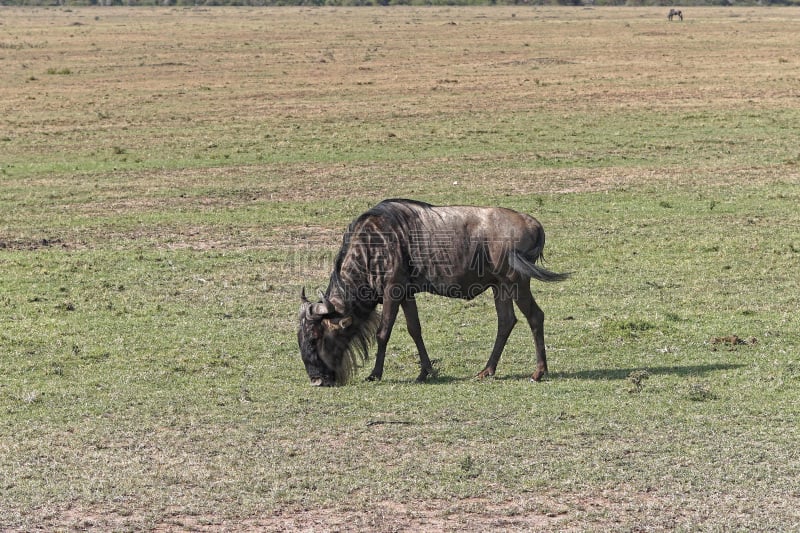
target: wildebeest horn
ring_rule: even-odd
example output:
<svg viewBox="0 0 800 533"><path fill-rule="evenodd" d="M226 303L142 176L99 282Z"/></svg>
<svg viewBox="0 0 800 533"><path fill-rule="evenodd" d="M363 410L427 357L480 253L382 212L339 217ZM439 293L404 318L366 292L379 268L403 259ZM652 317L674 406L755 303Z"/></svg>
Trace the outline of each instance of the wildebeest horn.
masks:
<svg viewBox="0 0 800 533"><path fill-rule="evenodd" d="M335 308L332 303L327 300L320 290L321 301L316 303L311 303L305 295L305 287L302 287L300 296L305 308L305 314L308 319L311 319L315 316L324 316L335 312Z"/></svg>

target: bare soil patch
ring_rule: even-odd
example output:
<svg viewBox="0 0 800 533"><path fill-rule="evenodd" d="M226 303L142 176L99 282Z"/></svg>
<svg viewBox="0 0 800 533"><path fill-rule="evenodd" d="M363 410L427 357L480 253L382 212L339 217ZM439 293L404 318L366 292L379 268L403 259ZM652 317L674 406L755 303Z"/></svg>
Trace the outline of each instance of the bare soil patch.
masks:
<svg viewBox="0 0 800 533"><path fill-rule="evenodd" d="M668 495L660 496L656 491L641 493L611 490L592 494L537 494L525 493L511 500L501 501L479 498L453 500L396 502L386 501L350 508L343 506L335 508L286 508L255 516L233 517L203 514L187 514L178 508L150 514L124 513L110 509L83 509L76 507L54 514L46 525L88 531L134 528L139 524L149 524L152 531L165 532L194 531L202 532L221 531L249 532L254 531L387 531L408 532L517 530L522 531L583 531L590 523L592 528L636 527L637 522L652 531L661 531L683 522L682 512L673 507L674 499ZM659 512L659 521L655 522L647 515L652 512Z"/></svg>

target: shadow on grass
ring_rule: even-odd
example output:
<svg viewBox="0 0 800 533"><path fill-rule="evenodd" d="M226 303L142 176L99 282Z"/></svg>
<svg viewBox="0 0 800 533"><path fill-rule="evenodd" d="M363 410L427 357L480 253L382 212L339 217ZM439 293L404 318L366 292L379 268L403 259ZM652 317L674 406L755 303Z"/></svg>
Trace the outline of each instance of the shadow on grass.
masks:
<svg viewBox="0 0 800 533"><path fill-rule="evenodd" d="M595 369L570 372L571 371L552 372L544 380L574 379L585 380L626 380L633 372L645 370L651 375L674 375L684 377L701 376L711 372L741 368L747 365L741 364L733 364L719 363L717 364L674 366L651 367L646 366L610 369ZM474 376L439 375L435 377L430 377L424 385L445 385L470 381L480 381ZM493 377L485 379L488 381L495 380L501 381L530 380L531 374L516 373L512 374L505 374L501 372ZM399 379L395 380L385 380L392 383L409 383L409 380Z"/></svg>
<svg viewBox="0 0 800 533"><path fill-rule="evenodd" d="M554 372L550 374L550 379L573 379L596 380L623 380L628 378L634 371L645 370L652 375L674 375L684 377L697 376L717 371L737 369L747 365L741 364L735 364L719 363L717 364L674 366L663 366L659 367L643 366L639 367L584 370L571 372L567 371L563 372Z"/></svg>

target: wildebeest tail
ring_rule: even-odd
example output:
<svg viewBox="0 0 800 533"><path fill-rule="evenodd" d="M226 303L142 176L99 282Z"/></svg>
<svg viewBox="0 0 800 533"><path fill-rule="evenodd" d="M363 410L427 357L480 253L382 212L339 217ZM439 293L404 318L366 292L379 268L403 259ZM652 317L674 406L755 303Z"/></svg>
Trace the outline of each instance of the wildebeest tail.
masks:
<svg viewBox="0 0 800 533"><path fill-rule="evenodd" d="M535 259L530 259L524 255L520 250L513 250L510 256L510 262L511 266L516 272L537 280L547 282L553 282L566 280L570 275L570 273L556 273L536 264L536 261L542 258L540 253L535 254Z"/></svg>

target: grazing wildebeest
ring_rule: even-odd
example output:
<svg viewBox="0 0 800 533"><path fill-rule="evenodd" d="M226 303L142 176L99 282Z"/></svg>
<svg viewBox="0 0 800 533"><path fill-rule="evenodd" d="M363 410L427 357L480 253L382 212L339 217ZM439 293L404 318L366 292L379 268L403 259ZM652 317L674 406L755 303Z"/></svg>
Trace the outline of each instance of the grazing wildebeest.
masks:
<svg viewBox="0 0 800 533"><path fill-rule="evenodd" d="M668 20L671 21L673 20L673 17L678 16L681 21L683 20L683 16L681 10L674 9L670 9L669 13L668 14Z"/></svg>
<svg viewBox="0 0 800 533"><path fill-rule="evenodd" d="M437 207L418 201L395 199L383 201L354 220L346 231L327 289L318 302L310 302L302 290L298 337L301 356L312 385L323 386L347 383L361 359L366 359L373 334L377 340L376 362L368 380L382 379L386 348L399 308L403 308L408 330L418 349L421 368L417 381L423 382L433 370L422 337L415 296L419 291L469 300L492 288L498 323L494 347L484 369L477 376L481 378L493 375L507 340L517 320L513 308L514 301L526 318L533 334L538 364L531 378L538 382L547 371L543 326L545 317L530 292L530 279L557 281L567 278L568 274L554 273L536 264L542 258L545 236L542 226L533 217L503 208L464 206ZM383 304L380 316L376 311L377 304Z"/></svg>

